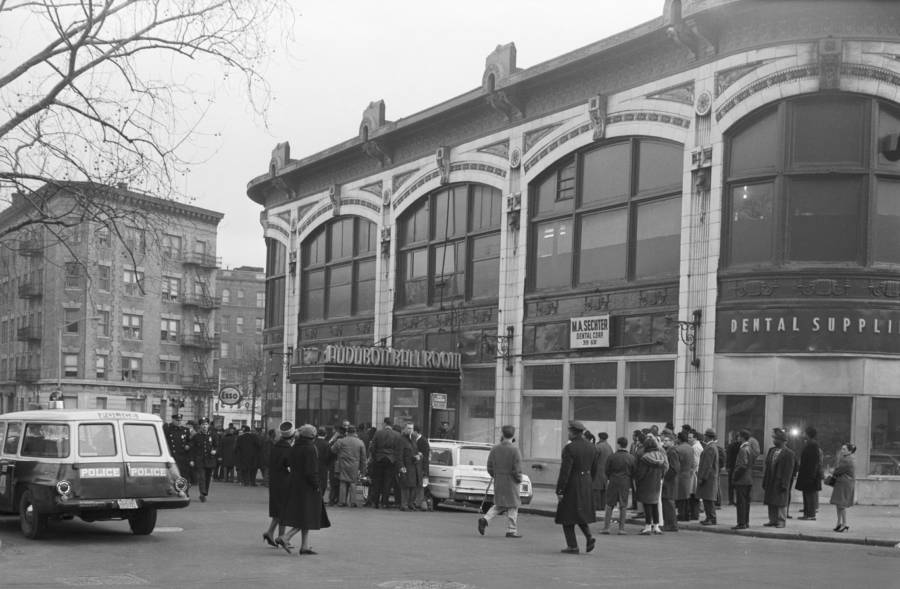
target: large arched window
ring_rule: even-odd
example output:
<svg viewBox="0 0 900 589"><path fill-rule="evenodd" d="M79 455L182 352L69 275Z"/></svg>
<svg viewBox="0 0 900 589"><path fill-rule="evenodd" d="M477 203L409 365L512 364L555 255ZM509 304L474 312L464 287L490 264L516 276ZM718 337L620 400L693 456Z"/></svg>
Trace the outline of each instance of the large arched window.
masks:
<svg viewBox="0 0 900 589"><path fill-rule="evenodd" d="M307 238L302 244L301 307L301 321L310 321L346 317L374 312L375 286L376 225L366 219L355 217L341 217L329 222Z"/></svg>
<svg viewBox="0 0 900 589"><path fill-rule="evenodd" d="M583 150L561 162L530 185L531 241L528 285L530 290L559 289L581 285L612 284L637 280L678 276L679 267L680 231L683 148L678 144L645 138L633 138Z"/></svg>
<svg viewBox="0 0 900 589"><path fill-rule="evenodd" d="M498 190L485 185L461 184L442 189L422 198L411 206L398 221L398 257L396 306L402 307L440 303L457 299L496 299L498 295L502 193Z"/></svg>
<svg viewBox="0 0 900 589"><path fill-rule="evenodd" d="M733 268L832 264L868 266L900 263L900 163L896 151L896 137L900 130L900 112L876 100L853 95L829 94L790 99L755 113L729 133L727 144L724 240L726 265Z"/></svg>

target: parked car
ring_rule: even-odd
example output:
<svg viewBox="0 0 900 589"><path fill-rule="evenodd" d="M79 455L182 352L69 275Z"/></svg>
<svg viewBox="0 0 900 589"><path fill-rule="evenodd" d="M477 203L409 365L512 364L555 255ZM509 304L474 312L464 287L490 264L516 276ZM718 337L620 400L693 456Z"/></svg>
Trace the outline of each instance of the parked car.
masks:
<svg viewBox="0 0 900 589"><path fill-rule="evenodd" d="M493 501L493 489L490 476L487 471L487 461L492 445L483 443L440 439L431 439L430 444L430 454L428 488L435 505L447 500L474 505L484 503L490 505ZM533 488L530 478L524 473L519 487L520 497L523 504L529 504L533 497Z"/></svg>
<svg viewBox="0 0 900 589"><path fill-rule="evenodd" d="M181 476L167 446L160 417L156 415L126 411L51 409L0 414L0 513L18 513L23 534L32 540L45 534L50 519L65 519L77 516L86 521L127 520L133 533L139 535L151 534L156 525L157 510L186 507L190 503L187 480Z"/></svg>

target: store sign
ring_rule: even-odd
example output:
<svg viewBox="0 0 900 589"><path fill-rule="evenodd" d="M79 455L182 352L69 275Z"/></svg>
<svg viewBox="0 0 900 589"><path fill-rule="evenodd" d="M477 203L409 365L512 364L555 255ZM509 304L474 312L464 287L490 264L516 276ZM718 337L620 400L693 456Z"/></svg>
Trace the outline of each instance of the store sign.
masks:
<svg viewBox="0 0 900 589"><path fill-rule="evenodd" d="M219 403L226 405L235 405L240 403L242 396L240 390L234 387L223 387L219 393Z"/></svg>
<svg viewBox="0 0 900 589"><path fill-rule="evenodd" d="M824 352L848 352L900 354L900 312L883 309L863 310L841 309L766 309L749 311L717 311L716 351L721 353Z"/></svg>
<svg viewBox="0 0 900 589"><path fill-rule="evenodd" d="M377 347L327 345L323 351L319 359L322 364L331 364L357 366L370 366L404 368L425 368L451 370L459 370L461 362L461 354L450 352L442 352L423 350L407 350Z"/></svg>
<svg viewBox="0 0 900 589"><path fill-rule="evenodd" d="M443 393L431 393L431 409L447 409L447 394Z"/></svg>
<svg viewBox="0 0 900 589"><path fill-rule="evenodd" d="M570 318L570 348L574 349L589 348L609 348L609 326L610 322L609 315L605 315L588 317Z"/></svg>

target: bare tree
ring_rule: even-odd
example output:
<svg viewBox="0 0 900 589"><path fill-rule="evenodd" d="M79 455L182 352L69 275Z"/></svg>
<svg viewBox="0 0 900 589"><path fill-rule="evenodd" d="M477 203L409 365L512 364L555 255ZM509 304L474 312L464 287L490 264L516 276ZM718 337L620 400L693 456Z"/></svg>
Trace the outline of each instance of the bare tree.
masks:
<svg viewBox="0 0 900 589"><path fill-rule="evenodd" d="M65 229L91 220L111 226L115 238L123 242L124 223L153 227L150 218L135 219L135 209L122 207L119 199L97 198L106 188L124 185L161 198L183 199L177 181L190 165L185 152L201 118L213 106L216 90L237 84L246 93L248 107L263 117L269 102L269 87L261 74L273 45L289 34L293 15L287 0L5 0L0 0L0 20L6 43L0 53L0 203L23 208L15 223L0 223L0 239L38 224L62 242ZM57 198L61 192L66 196L61 205ZM20 37L10 40L13 30Z"/></svg>

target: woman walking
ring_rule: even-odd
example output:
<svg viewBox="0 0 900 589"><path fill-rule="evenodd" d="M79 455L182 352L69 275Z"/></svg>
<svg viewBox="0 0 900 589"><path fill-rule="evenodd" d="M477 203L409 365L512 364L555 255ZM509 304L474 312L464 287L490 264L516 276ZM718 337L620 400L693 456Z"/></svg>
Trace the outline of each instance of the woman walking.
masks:
<svg viewBox="0 0 900 589"><path fill-rule="evenodd" d="M282 524L291 527L286 533L275 540L276 544L289 553L295 548L290 542L294 535L301 532L301 543L299 554L316 554L309 545L309 531L330 527L330 522L328 518L322 498L322 478L319 472L317 451L314 444L317 433L315 426L307 424L298 428L296 441L289 454L289 473L288 493L282 514Z"/></svg>
<svg viewBox="0 0 900 589"><path fill-rule="evenodd" d="M643 443L643 452L637 460L634 479L635 479L637 500L643 505L645 518L645 526L640 535L661 534L659 507L662 479L668 467L668 461L666 455L660 448L654 436L648 434Z"/></svg>
<svg viewBox="0 0 900 589"><path fill-rule="evenodd" d="M846 513L847 508L853 505L854 501L855 481L855 461L854 454L857 447L851 443L846 443L841 447L837 464L832 474L834 478L834 485L830 503L836 506L837 524L833 531L841 533L846 531L850 528L847 524Z"/></svg>
<svg viewBox="0 0 900 589"><path fill-rule="evenodd" d="M268 529L263 535L263 540L271 546L277 547L274 537L276 526L278 530L278 536L284 536L285 527L282 522L284 507L287 498L289 486L289 461L293 438L296 432L291 422L283 422L279 429L280 435L271 448L268 465L269 481L269 515L271 519Z"/></svg>

